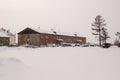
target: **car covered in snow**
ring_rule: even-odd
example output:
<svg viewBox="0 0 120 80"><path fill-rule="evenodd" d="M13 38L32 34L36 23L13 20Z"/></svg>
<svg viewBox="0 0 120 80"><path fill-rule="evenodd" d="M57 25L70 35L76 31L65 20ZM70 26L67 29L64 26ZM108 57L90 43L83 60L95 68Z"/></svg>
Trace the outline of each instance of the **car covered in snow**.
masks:
<svg viewBox="0 0 120 80"><path fill-rule="evenodd" d="M104 48L108 48L112 45L109 43L103 43L102 46Z"/></svg>

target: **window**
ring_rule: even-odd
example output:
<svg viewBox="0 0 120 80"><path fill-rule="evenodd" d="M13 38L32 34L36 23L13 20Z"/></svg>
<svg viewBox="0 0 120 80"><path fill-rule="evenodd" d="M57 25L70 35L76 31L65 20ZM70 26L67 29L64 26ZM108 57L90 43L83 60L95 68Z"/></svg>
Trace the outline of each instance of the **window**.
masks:
<svg viewBox="0 0 120 80"><path fill-rule="evenodd" d="M27 38L30 38L30 35L27 35Z"/></svg>
<svg viewBox="0 0 120 80"><path fill-rule="evenodd" d="M44 38L42 34L41 37L42 38Z"/></svg>
<svg viewBox="0 0 120 80"><path fill-rule="evenodd" d="M48 36L46 34L46 39L48 39Z"/></svg>
<svg viewBox="0 0 120 80"><path fill-rule="evenodd" d="M57 36L57 39L59 39L59 36Z"/></svg>

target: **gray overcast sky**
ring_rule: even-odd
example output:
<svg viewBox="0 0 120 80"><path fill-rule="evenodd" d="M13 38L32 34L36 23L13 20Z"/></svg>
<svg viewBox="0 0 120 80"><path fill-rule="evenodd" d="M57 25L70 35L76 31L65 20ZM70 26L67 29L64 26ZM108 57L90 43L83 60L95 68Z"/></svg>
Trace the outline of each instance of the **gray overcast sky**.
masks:
<svg viewBox="0 0 120 80"><path fill-rule="evenodd" d="M40 29L45 29L49 30L52 28L54 28L59 31L66 32L73 32L73 33L77 32L77 33L87 37L88 39L88 41L90 41L94 42L95 39L94 38L91 33L92 33L91 27L92 28L91 24L94 20L95 16L99 14L103 16L104 19L106 19L107 26L109 34L111 37L111 41L114 41L115 37L114 35L118 30L120 33L120 0L0 0L0 27L3 27L7 29L9 28L11 31L16 32L17 32L26 27L36 27L36 28L40 26L42 28Z"/></svg>

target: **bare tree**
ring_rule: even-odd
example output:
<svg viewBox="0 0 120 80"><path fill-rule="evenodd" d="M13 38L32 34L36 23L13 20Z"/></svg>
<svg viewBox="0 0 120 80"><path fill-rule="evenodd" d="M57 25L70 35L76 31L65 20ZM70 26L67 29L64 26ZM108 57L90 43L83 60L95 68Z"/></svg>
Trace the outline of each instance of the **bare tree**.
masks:
<svg viewBox="0 0 120 80"><path fill-rule="evenodd" d="M101 15L97 15L93 24L91 25L93 26L92 30L96 32L92 33L94 35L98 36L99 38L98 37L99 43L100 47L101 46L102 38L101 32L104 26L106 26L105 20L103 19Z"/></svg>

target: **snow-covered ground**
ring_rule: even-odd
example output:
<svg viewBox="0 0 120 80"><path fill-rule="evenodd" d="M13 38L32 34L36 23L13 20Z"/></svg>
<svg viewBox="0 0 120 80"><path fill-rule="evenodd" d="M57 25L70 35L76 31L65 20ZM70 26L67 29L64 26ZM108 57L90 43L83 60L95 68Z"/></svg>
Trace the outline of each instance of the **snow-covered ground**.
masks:
<svg viewBox="0 0 120 80"><path fill-rule="evenodd" d="M5 47L0 47L0 80L120 80L120 48L114 47L108 48L110 49L105 49L97 47L57 47L35 48L15 47L11 48Z"/></svg>

